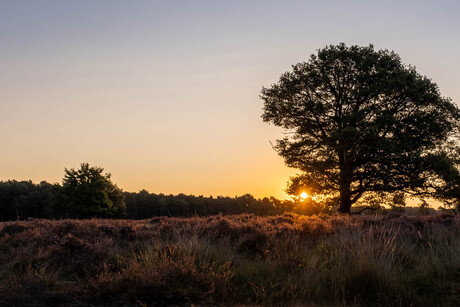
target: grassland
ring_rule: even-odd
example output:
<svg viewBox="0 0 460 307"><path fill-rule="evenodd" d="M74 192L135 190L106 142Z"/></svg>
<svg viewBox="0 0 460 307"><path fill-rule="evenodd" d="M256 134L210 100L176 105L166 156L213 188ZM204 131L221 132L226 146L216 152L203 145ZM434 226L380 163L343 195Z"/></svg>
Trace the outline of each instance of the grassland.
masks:
<svg viewBox="0 0 460 307"><path fill-rule="evenodd" d="M136 306L145 305L259 305L406 306L460 306L460 217L451 215L438 215L422 217L394 216L373 217L327 216L307 217L289 214L264 217L245 215L184 218L157 218L139 221L125 220L35 220L0 223L0 305L34 306L49 305L75 306L104 305Z"/></svg>

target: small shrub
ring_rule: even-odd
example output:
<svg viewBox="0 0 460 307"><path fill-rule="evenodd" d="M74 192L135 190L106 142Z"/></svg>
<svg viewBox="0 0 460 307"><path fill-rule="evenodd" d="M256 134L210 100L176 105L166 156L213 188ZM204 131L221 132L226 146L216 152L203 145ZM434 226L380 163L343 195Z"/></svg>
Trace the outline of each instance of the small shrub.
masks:
<svg viewBox="0 0 460 307"><path fill-rule="evenodd" d="M268 253L269 245L268 238L266 234L262 232L253 232L255 233L246 234L241 237L237 243L237 251L241 253L245 253L253 258L258 257L264 257Z"/></svg>
<svg viewBox="0 0 460 307"><path fill-rule="evenodd" d="M8 224L4 225L2 229L0 231L0 236L7 235L14 235L22 232L26 230L27 228L27 227L23 225L18 223L13 223L15 224Z"/></svg>

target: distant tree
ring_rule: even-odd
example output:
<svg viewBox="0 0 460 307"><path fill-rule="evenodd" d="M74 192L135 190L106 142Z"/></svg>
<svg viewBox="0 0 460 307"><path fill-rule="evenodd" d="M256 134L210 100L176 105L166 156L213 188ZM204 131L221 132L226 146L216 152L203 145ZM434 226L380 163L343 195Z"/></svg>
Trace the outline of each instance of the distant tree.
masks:
<svg viewBox="0 0 460 307"><path fill-rule="evenodd" d="M137 193L131 193L125 192L126 200L126 209L128 218L137 219L143 219L155 216L159 216L160 212L159 197L154 194L150 194L147 190L143 189Z"/></svg>
<svg viewBox="0 0 460 307"><path fill-rule="evenodd" d="M263 88L261 96L264 102L263 120L285 129L287 136L276 143L275 148L288 166L299 169L301 173L290 180L287 191L292 194L297 194L302 190L308 190L309 194L323 197L325 203L339 206L339 212L349 213L352 206L366 194L375 193L390 194L400 192L421 197L433 197L455 205L460 200L459 147L459 130L460 110L447 98L442 97L436 84L429 79L417 73L414 67L403 64L396 53L385 50L375 51L372 45L366 47L354 46L348 47L343 43L336 46L331 45L320 50L307 61L294 65L293 70L282 75L279 82L268 88Z"/></svg>
<svg viewBox="0 0 460 307"><path fill-rule="evenodd" d="M103 174L103 168L97 167L90 167L88 163L82 163L79 170L71 169L65 169L65 175L62 186L55 209L55 214L59 217L86 218L98 217L105 218L121 217L126 214L125 196L122 191L110 180L111 174Z"/></svg>
<svg viewBox="0 0 460 307"><path fill-rule="evenodd" d="M0 182L0 220L7 220L26 219L30 217L45 218L51 218L52 208L54 204L54 198L55 192L59 190L59 185L55 184L53 185L43 181L39 184L35 184L31 181L20 181L10 180L5 182Z"/></svg>

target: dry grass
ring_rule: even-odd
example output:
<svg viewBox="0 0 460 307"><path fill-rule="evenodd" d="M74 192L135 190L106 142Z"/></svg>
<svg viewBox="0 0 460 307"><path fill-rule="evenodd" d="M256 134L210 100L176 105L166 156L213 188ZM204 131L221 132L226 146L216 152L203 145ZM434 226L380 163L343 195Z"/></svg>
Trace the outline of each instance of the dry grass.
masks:
<svg viewBox="0 0 460 307"><path fill-rule="evenodd" d="M99 305L181 305L189 302L198 305L303 305L460 306L460 217L441 215L422 217L375 217L323 216L307 217L290 214L268 217L245 215L184 218L157 218L141 221L119 220L36 220L0 223L0 305L60 305L64 306L88 304Z"/></svg>

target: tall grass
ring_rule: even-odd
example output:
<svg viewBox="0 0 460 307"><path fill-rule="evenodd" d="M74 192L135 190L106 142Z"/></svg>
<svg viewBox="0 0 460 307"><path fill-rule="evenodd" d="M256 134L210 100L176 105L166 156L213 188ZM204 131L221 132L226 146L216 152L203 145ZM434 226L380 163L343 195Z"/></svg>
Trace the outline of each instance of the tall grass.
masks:
<svg viewBox="0 0 460 307"><path fill-rule="evenodd" d="M452 215L441 215L422 217L380 217L318 216L310 217L285 214L269 217L246 215L181 218L158 218L140 221L118 220L67 220L59 221L37 220L0 223L0 305L69 305L80 303L99 305L180 305L186 303L202 305L255 305L430 306L460 306L460 218Z"/></svg>

